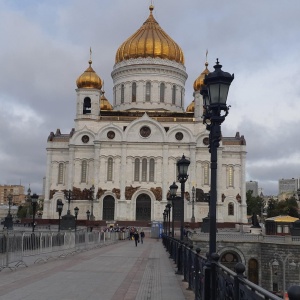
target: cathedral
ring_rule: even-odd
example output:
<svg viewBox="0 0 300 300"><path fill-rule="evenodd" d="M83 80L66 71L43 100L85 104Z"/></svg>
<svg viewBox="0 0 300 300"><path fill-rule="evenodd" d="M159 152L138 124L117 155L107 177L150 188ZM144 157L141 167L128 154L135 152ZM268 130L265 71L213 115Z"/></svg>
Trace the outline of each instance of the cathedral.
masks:
<svg viewBox="0 0 300 300"><path fill-rule="evenodd" d="M87 68L77 79L75 121L69 133L61 133L59 129L50 133L47 143L47 159L43 218L49 219L58 218L56 205L61 199L65 204L63 210L64 215L69 207L64 195L69 190L71 214L75 207L79 208L78 219L87 219L86 211L91 211L94 220L103 220L108 222L129 221L162 221L165 208L168 201L169 186L177 179L177 161L184 155L191 162L188 171L189 176L185 186L184 213L184 222L191 222L193 211L196 222L201 222L208 214L208 204L205 197L210 189L210 172L209 133L203 123L203 101L200 90L204 83L205 75L209 73L208 62L203 67L203 71L194 82L193 102L185 110L185 84L187 77L183 50L160 26L153 16L153 8L152 4L149 8L149 16L138 30L121 44L116 52L115 61L111 75L113 82L113 98L111 102L105 96L101 74L96 74L90 58ZM218 151L217 190L217 223L247 223L245 177L246 141L238 132L232 137L222 137ZM193 186L197 192L192 196Z"/></svg>

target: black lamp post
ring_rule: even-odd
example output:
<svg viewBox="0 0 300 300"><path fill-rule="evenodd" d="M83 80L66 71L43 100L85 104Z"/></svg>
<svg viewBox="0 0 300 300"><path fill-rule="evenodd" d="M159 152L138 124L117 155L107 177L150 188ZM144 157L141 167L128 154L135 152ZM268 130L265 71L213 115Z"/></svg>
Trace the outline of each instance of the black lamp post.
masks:
<svg viewBox="0 0 300 300"><path fill-rule="evenodd" d="M68 215L72 214L70 212L70 203L72 199L73 201L73 194L71 190L67 190L66 192L65 190L65 197L68 202L68 206L67 215Z"/></svg>
<svg viewBox="0 0 300 300"><path fill-rule="evenodd" d="M163 222L164 234L166 234L166 218L167 214L165 209L164 211L163 216Z"/></svg>
<svg viewBox="0 0 300 300"><path fill-rule="evenodd" d="M167 207L168 217L168 236L172 235L171 234L171 229L170 225L171 215L172 204L170 203L169 203L165 206Z"/></svg>
<svg viewBox="0 0 300 300"><path fill-rule="evenodd" d="M178 179L181 184L181 199L182 197L181 204L181 225L180 240L183 241L183 240L184 234L183 236L184 230L184 199L185 187L185 183L188 178L188 174L187 174L190 161L186 159L184 155L183 155L181 159L177 162L178 174Z"/></svg>
<svg viewBox="0 0 300 300"><path fill-rule="evenodd" d="M170 185L169 190L170 188L170 193L172 204L172 237L174 237L174 215L175 201L174 201L176 197L177 193L178 186L177 186L175 182L172 183L174 184Z"/></svg>
<svg viewBox="0 0 300 300"><path fill-rule="evenodd" d="M75 222L75 233L77 228L76 227L76 225L77 220L79 209L78 207L77 207L74 208Z"/></svg>
<svg viewBox="0 0 300 300"><path fill-rule="evenodd" d="M95 220L95 218L93 212L93 208L94 196L95 190L94 183L90 189L90 195L91 205L90 220L93 220L91 221Z"/></svg>
<svg viewBox="0 0 300 300"><path fill-rule="evenodd" d="M61 216L64 204L63 203L61 200L58 200L57 203L57 210L59 217L58 232L60 232L60 226L61 228L60 224L61 220Z"/></svg>
<svg viewBox="0 0 300 300"><path fill-rule="evenodd" d="M195 197L195 188L193 185L192 190L192 212L191 223L195 223L194 209Z"/></svg>
<svg viewBox="0 0 300 300"><path fill-rule="evenodd" d="M204 118L203 123L207 124L206 128L210 131L209 138L209 150L211 154L211 184L209 210L210 223L209 240L209 258L212 262L212 256L216 251L216 229L217 231L216 221L217 185L217 151L221 137L221 125L228 114L229 108L226 103L230 85L235 76L221 70L222 66L219 64L218 59L214 67L215 71L205 76L204 83L208 88L203 87L200 92L203 97L204 107ZM211 292L210 299L214 300L216 296L215 293L215 268L212 268L211 287Z"/></svg>
<svg viewBox="0 0 300 300"><path fill-rule="evenodd" d="M4 223L4 227L9 230L12 230L13 228L13 219L11 213L11 208L13 197L10 193L7 197L8 205L8 213L6 217L5 218Z"/></svg>
<svg viewBox="0 0 300 300"><path fill-rule="evenodd" d="M32 219L32 232L34 232L35 228L35 216L37 208L38 200L39 196L38 195L34 193L31 197L31 203L33 212Z"/></svg>
<svg viewBox="0 0 300 300"><path fill-rule="evenodd" d="M91 214L89 210L86 211L87 218L88 222L90 220L90 216Z"/></svg>

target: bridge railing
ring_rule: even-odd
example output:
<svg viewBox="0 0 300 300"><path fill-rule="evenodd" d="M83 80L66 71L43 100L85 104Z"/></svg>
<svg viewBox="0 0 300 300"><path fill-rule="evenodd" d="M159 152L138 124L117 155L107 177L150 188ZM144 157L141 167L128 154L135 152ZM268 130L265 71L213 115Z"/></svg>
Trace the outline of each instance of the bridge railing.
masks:
<svg viewBox="0 0 300 300"><path fill-rule="evenodd" d="M40 262L59 257L61 258L76 252L82 251L101 246L118 240L118 232L103 232L97 231L89 232L85 229L74 231L65 231L55 232L47 231L31 232L13 231L7 230L0 233L0 271L6 268L13 269L21 265L26 266L28 262Z"/></svg>
<svg viewBox="0 0 300 300"><path fill-rule="evenodd" d="M188 289L193 290L195 294L195 300L221 300L225 299L238 300L260 300L264 299L273 300L278 300L282 299L268 291L246 279L244 275L245 267L242 263L237 263L235 267L235 272L227 268L218 262L219 258L219 254L213 254L211 260L201 255L198 247L195 251L192 245L189 245L174 238L164 235L163 236L163 243L166 249L170 254L170 258L173 259L177 266L177 271L176 273L183 276L183 280L188 283ZM291 286L288 291L289 300L300 300L300 286ZM216 291L211 290L211 282L216 282Z"/></svg>

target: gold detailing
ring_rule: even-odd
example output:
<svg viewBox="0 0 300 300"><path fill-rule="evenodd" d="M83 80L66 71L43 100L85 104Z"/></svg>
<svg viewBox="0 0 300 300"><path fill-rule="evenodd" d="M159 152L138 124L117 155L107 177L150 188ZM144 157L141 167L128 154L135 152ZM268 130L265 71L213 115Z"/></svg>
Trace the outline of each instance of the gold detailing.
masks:
<svg viewBox="0 0 300 300"><path fill-rule="evenodd" d="M186 110L186 112L194 112L195 110L195 101L193 100L188 106Z"/></svg>
<svg viewBox="0 0 300 300"><path fill-rule="evenodd" d="M184 57L182 49L178 46L176 42L160 27L158 23L153 16L152 12L155 6L150 5L149 10L150 10L150 14L148 18L139 29L122 44L117 51L115 61L116 63L120 62L124 60L132 59L141 57L146 58L146 57L159 58L175 61L179 63L184 64Z"/></svg>
<svg viewBox="0 0 300 300"><path fill-rule="evenodd" d="M93 69L91 66L92 64L92 60L90 59L88 63L89 63L89 66L84 72L81 76L80 75L76 81L76 83L78 88L88 88L88 89L92 88L97 89L101 89L102 87L102 81L101 79ZM90 56L91 54L91 48L90 50Z"/></svg>
<svg viewBox="0 0 300 300"><path fill-rule="evenodd" d="M207 51L206 53L206 57L205 68L204 70L195 81L193 87L194 87L194 91L200 91L201 89L204 85L204 80L206 75L210 73L210 72L207 67L208 67L207 56Z"/></svg>
<svg viewBox="0 0 300 300"><path fill-rule="evenodd" d="M106 111L111 110L109 111L113 110L113 106L111 105L107 99L104 94L105 94L105 92L103 89L102 94L100 98L100 109L101 111L106 110Z"/></svg>

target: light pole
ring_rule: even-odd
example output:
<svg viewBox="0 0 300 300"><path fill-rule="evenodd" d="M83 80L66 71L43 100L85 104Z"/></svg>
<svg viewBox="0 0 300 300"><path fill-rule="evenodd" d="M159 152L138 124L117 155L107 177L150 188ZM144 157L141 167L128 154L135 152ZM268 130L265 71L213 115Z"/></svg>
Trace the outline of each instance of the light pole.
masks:
<svg viewBox="0 0 300 300"><path fill-rule="evenodd" d="M163 215L163 222L164 234L166 234L166 217L167 215L166 210L165 208Z"/></svg>
<svg viewBox="0 0 300 300"><path fill-rule="evenodd" d="M67 215L68 215L72 214L70 212L70 203L72 199L73 201L73 194L71 190L67 190L66 192L65 190L65 197L68 202L68 206Z"/></svg>
<svg viewBox="0 0 300 300"><path fill-rule="evenodd" d="M61 200L58 200L57 203L57 211L59 216L58 231L59 233L60 231L60 226L61 216L64 204L63 203Z"/></svg>
<svg viewBox="0 0 300 300"><path fill-rule="evenodd" d="M95 219L93 212L93 206L94 198L95 190L94 183L90 189L90 193L91 207L90 220L94 221Z"/></svg>
<svg viewBox="0 0 300 300"><path fill-rule="evenodd" d="M174 201L176 197L177 193L178 186L177 186L175 182L174 181L172 185L170 185L169 190L170 188L170 193L172 204L172 236L174 239L174 209L175 201Z"/></svg>
<svg viewBox="0 0 300 300"><path fill-rule="evenodd" d="M89 222L91 213L90 212L89 210L86 211L87 219L87 232L88 230Z"/></svg>
<svg viewBox="0 0 300 300"><path fill-rule="evenodd" d="M221 70L222 66L219 64L218 59L214 67L214 71L205 76L204 83L206 86L203 87L200 92L203 97L204 110L203 123L206 124L206 129L210 131L209 136L209 151L211 154L211 188L210 192L209 215L210 219L209 220L209 261L212 262L212 256L216 251L216 233L217 229L216 220L217 186L217 151L221 137L221 125L228 114L229 108L226 103L230 85L235 76ZM214 300L216 297L216 271L215 267L212 267L211 274L211 280L210 299Z"/></svg>
<svg viewBox="0 0 300 300"><path fill-rule="evenodd" d="M77 207L74 208L75 222L75 233L77 228L76 225L77 220L79 209L78 207Z"/></svg>
<svg viewBox="0 0 300 300"><path fill-rule="evenodd" d="M194 209L195 195L195 188L193 185L192 190L192 212L191 223L195 223Z"/></svg>
<svg viewBox="0 0 300 300"><path fill-rule="evenodd" d="M38 197L38 195L34 193L31 197L31 202L33 214L32 217L33 221L32 222L32 232L34 232L35 228L35 216L37 208L38 200L39 195Z"/></svg>
<svg viewBox="0 0 300 300"><path fill-rule="evenodd" d="M190 161L186 159L184 155L183 155L181 159L177 162L178 174L178 179L181 184L181 226L180 231L181 229L180 236L180 240L183 241L184 235L184 199L185 187L185 183L188 178L188 174L187 174Z"/></svg>
<svg viewBox="0 0 300 300"><path fill-rule="evenodd" d="M274 258L275 256L274 262L273 260L272 265L274 268L278 268L279 267L279 263L277 259L277 258L281 261L282 265L283 282L282 285L282 293L283 299L285 299L286 281L286 263L291 255L293 254L289 253L284 257L283 255L276 253L274 253ZM296 267L296 265L294 261L291 263L290 264L291 266Z"/></svg>
<svg viewBox="0 0 300 300"><path fill-rule="evenodd" d="M6 217L5 218L4 223L4 227L9 230L12 230L13 228L13 219L11 213L11 208L13 197L10 193L7 197L8 205L8 213Z"/></svg>

